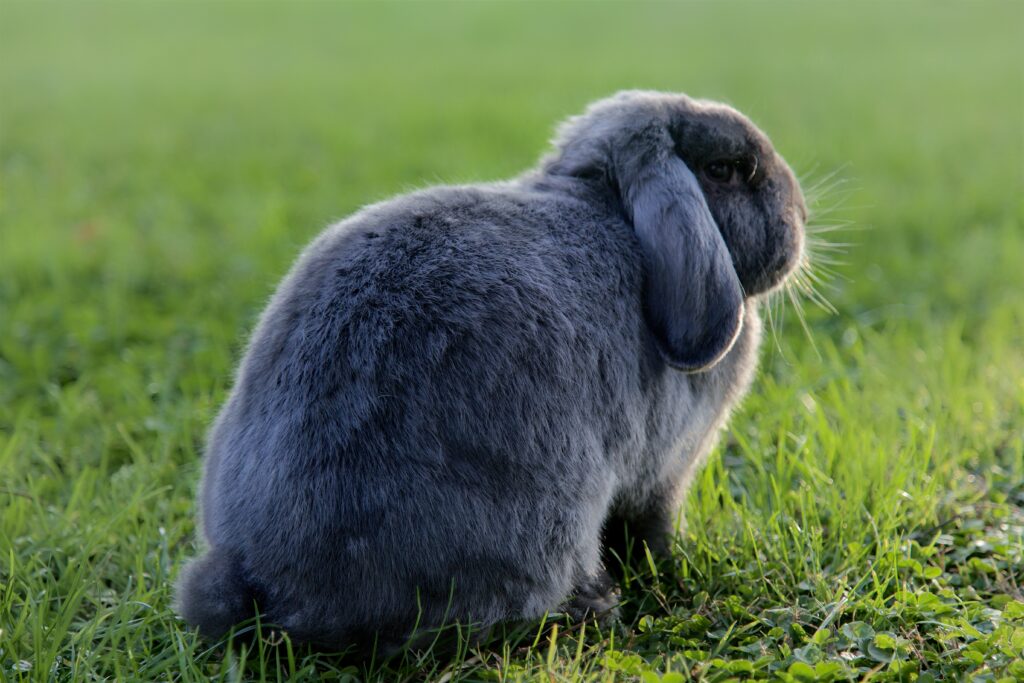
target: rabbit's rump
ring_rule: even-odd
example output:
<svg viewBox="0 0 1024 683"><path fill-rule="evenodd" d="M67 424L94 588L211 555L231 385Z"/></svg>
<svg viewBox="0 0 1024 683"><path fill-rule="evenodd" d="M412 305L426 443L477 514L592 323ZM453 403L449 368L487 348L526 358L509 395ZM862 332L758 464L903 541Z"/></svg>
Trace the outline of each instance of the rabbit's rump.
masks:
<svg viewBox="0 0 1024 683"><path fill-rule="evenodd" d="M326 233L306 251L260 321L234 394L212 432L203 510L206 533L216 551L234 557L267 618L304 640L341 645L378 631L399 641L413 629L452 620L486 624L543 614L600 569L600 527L626 474L621 467L645 441L643 408L635 402L656 363L643 352L640 262L631 262L630 227L573 200L533 202L528 191L499 188L454 189L373 207Z"/></svg>

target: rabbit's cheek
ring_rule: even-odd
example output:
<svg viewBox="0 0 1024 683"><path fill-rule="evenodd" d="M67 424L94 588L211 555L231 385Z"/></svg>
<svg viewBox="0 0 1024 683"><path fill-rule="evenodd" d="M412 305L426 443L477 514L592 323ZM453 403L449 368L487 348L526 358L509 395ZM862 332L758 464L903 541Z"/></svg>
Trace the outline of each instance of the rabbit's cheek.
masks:
<svg viewBox="0 0 1024 683"><path fill-rule="evenodd" d="M805 219L800 216L798 209L792 209L790 212L789 228L787 234L788 239L787 248L790 257L787 270L784 275L789 276L806 258L805 247L806 245L804 223Z"/></svg>
<svg viewBox="0 0 1024 683"><path fill-rule="evenodd" d="M757 294L772 290L782 285L789 276L798 268L804 257L804 239L802 225L797 221L788 220L773 226L770 230L770 245L765 258L767 265L763 270L761 281L748 293Z"/></svg>

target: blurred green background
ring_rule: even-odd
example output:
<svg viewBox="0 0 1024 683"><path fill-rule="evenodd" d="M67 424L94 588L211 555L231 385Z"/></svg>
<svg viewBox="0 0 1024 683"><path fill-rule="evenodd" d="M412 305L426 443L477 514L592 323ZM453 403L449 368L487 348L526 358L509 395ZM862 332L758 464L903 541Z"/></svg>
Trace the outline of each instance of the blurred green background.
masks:
<svg viewBox="0 0 1024 683"><path fill-rule="evenodd" d="M4 5L0 25L2 102L4 266L8 274L28 263L35 277L65 278L68 260L128 282L165 274L169 292L176 279L227 286L243 277L260 300L296 249L325 224L370 201L423 184L505 178L534 164L557 121L617 89L639 87L673 90L727 101L756 119L799 173L839 171L852 190L853 219L869 230L850 254L857 309L892 304L968 309L1018 281L1011 242L1020 210L1022 129L1021 12L1019 4L898 3L842 4L767 3L352 4Z"/></svg>
<svg viewBox="0 0 1024 683"><path fill-rule="evenodd" d="M875 523L877 552L900 552L902 535L970 502L1024 505L1021 434L1024 420L1024 12L1022 3L327 3L19 3L3 0L0 13L0 574L8 587L0 599L0 665L27 678L42 673L201 678L219 666L184 633L170 611L170 583L192 544L194 494L204 433L227 389L249 326L300 248L325 225L370 202L425 185L506 178L535 164L559 120L621 88L655 88L724 100L754 118L808 185L821 181L819 222L842 228L822 236L847 245L825 294L838 310L834 316L805 304L816 352L787 304L782 326L766 340L762 376L690 503L689 560L752 556L772 545L814 555L816 563L784 556L783 594L808 579L835 586L837 574L878 560L849 551L849 542ZM764 531L791 511L820 544L806 549L790 536L732 534L733 524ZM1019 520L1011 510L1008 544L1020 543ZM739 590L708 580L693 590Z"/></svg>

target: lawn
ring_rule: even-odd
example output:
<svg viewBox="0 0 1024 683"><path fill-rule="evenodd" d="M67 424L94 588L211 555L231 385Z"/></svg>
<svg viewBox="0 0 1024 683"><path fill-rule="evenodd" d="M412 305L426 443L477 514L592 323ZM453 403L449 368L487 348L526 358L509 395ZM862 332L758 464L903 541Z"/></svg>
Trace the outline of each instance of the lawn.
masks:
<svg viewBox="0 0 1024 683"><path fill-rule="evenodd" d="M147 681L355 679L532 680L858 680L1024 680L1024 48L1024 5L1016 3L716 4L16 4L0 1L0 680ZM172 583L184 559L195 552L194 504L204 433L225 395L245 339L267 297L303 245L325 225L372 201L427 184L505 178L535 163L558 120L618 88L662 88L729 101L756 120L814 191L820 234L839 249L821 252L832 313L804 299L805 325L790 300L777 305L757 381L692 492L672 566L634 566L624 587L623 619L610 627L534 624L489 647L445 658L431 654L370 668L280 645L235 656L188 633L171 610Z"/></svg>

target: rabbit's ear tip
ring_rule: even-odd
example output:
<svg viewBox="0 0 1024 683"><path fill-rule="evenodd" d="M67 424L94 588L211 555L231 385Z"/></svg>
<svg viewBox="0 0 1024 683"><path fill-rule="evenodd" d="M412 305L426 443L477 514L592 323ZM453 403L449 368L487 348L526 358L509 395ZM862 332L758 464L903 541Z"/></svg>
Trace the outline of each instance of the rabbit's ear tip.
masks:
<svg viewBox="0 0 1024 683"><path fill-rule="evenodd" d="M697 373L709 370L716 366L732 349L742 332L745 313L745 303L737 292L738 303L723 301L721 322L711 324L695 339L687 343L669 343L665 340L659 340L658 347L662 357L668 365L677 370L690 373Z"/></svg>

